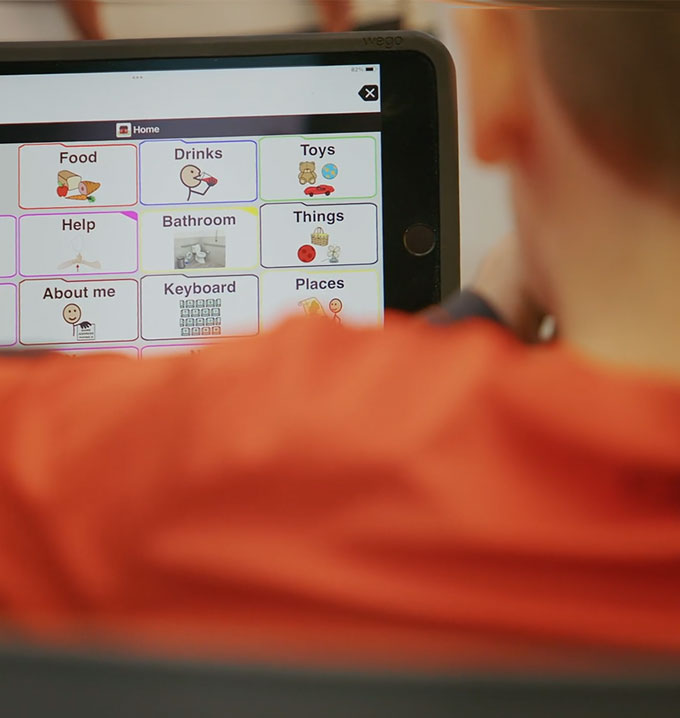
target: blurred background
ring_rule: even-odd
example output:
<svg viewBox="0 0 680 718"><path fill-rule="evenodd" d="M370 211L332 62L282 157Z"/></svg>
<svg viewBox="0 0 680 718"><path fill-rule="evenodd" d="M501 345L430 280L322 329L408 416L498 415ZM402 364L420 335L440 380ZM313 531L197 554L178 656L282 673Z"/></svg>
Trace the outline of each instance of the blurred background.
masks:
<svg viewBox="0 0 680 718"><path fill-rule="evenodd" d="M507 182L502 172L481 165L474 158L468 133L465 76L455 25L456 6L471 3L425 0L0 0L0 41L33 41L289 33L301 31L340 31L358 29L416 29L436 35L448 46L459 72L460 160L461 186L461 254L463 283L470 278L480 258L491 244L512 229Z"/></svg>

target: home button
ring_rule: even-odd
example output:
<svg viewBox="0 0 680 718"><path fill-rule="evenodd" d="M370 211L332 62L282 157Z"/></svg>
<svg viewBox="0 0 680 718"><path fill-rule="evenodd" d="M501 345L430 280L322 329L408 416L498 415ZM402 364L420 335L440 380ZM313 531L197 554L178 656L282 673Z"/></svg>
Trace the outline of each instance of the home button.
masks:
<svg viewBox="0 0 680 718"><path fill-rule="evenodd" d="M404 232L403 239L404 245L408 252L415 256L424 256L429 254L434 248L436 244L436 231L428 225L418 223L412 225Z"/></svg>

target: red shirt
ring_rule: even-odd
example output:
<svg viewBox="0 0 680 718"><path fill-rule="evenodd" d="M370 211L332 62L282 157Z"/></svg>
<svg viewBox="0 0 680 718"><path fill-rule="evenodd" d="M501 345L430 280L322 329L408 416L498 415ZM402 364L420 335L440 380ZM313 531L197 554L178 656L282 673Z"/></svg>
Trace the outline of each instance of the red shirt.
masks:
<svg viewBox="0 0 680 718"><path fill-rule="evenodd" d="M258 340L232 340L198 355L139 361L105 355L75 359L54 355L0 359L1 434L0 473L0 612L5 622L32 631L77 635L104 632L110 637L205 643L242 655L364 658L375 655L396 660L478 660L573 647L680 654L680 383L591 365L561 346L526 347L501 328L478 320L443 328L395 316L386 330L351 330L320 321L295 321Z"/></svg>

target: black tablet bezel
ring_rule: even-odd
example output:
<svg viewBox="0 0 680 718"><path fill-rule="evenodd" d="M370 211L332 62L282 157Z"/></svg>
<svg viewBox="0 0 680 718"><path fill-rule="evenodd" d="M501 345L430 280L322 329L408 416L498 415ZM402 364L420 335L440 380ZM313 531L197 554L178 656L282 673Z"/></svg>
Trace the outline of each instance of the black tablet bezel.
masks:
<svg viewBox="0 0 680 718"><path fill-rule="evenodd" d="M380 64L382 101L381 123L382 145L384 292L385 308L414 312L438 301L460 285L460 264L458 160L455 75L451 57L438 40L420 33L355 33L336 35L301 35L265 37L140 40L85 43L0 43L0 74L33 74L216 67L351 64ZM422 257L409 252L402 238L407 228L422 223L434 229L436 242L432 251ZM3 129L0 124L0 142L4 142Z"/></svg>

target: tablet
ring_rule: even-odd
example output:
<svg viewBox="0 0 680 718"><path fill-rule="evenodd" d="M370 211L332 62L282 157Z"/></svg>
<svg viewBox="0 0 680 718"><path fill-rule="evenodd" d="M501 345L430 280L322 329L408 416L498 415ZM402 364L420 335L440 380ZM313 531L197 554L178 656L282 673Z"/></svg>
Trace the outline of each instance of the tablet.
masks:
<svg viewBox="0 0 680 718"><path fill-rule="evenodd" d="M76 353L103 349L138 356L150 356L264 332L289 316L322 316L341 324L381 325L389 308L416 312L458 284L458 190L454 75L449 54L436 40L421 34L391 33L263 38L135 41L82 44L0 45L0 345L5 349L49 348Z"/></svg>

